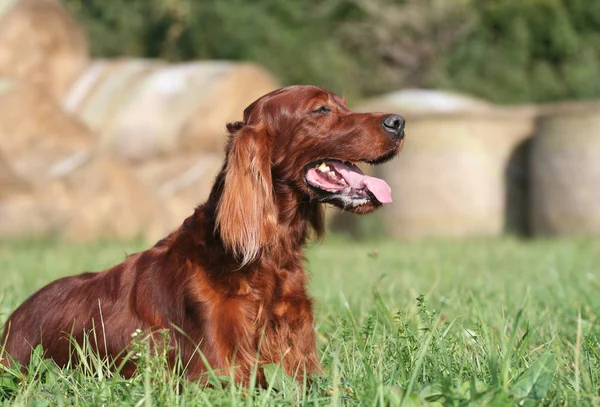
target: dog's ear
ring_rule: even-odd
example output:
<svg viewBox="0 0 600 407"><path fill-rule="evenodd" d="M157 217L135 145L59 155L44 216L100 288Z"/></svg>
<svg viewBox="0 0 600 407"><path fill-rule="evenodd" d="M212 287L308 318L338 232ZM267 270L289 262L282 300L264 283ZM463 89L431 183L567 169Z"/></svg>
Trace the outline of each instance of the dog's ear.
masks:
<svg viewBox="0 0 600 407"><path fill-rule="evenodd" d="M270 141L265 131L261 131L255 126L244 125L237 128L233 127L229 130L237 130L231 135L227 151L227 160L222 191L217 207L216 220L216 230L219 234L225 246L230 249L243 266L256 259L260 251L271 246L276 235L277 215L271 174Z"/></svg>

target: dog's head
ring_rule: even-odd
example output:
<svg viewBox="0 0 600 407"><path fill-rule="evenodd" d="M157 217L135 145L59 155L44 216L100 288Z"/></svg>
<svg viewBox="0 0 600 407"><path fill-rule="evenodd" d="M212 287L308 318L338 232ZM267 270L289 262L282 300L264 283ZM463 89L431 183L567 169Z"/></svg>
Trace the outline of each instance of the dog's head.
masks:
<svg viewBox="0 0 600 407"><path fill-rule="evenodd" d="M356 163L380 164L395 156L403 145L404 131L404 118L395 114L371 113L356 113L349 110L344 100L335 94L314 86L290 86L267 94L250 105L244 112L244 121L227 125L231 135L228 145L223 190L217 209L217 223L224 241L246 260L254 258L261 246L273 236L279 219L278 203L290 199L281 194L293 195L297 206L300 202L329 203L351 212L367 213L392 200L390 187L384 180L365 175L358 167Z"/></svg>

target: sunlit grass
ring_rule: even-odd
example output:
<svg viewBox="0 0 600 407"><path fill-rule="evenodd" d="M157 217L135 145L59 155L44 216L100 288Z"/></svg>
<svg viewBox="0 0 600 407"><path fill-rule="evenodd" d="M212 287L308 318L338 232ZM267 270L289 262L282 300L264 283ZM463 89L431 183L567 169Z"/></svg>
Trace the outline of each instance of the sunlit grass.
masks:
<svg viewBox="0 0 600 407"><path fill-rule="evenodd" d="M244 389L231 385L220 385L224 378L214 378L211 389L184 380L179 370L170 370L164 362L164 355L150 355L141 337L136 352L141 373L128 380L113 374L113 368L84 346L79 351L88 355L89 364L62 370L35 354L27 377L14 369L0 374L0 402L9 405L305 405L523 405L592 405L600 403L600 343L598 317L600 310L600 240L524 241L509 238L463 242L453 241L355 243L331 236L324 244L309 247L307 267L312 275L311 291L316 300L317 339L325 372L307 390L285 377L276 367L269 366L270 389ZM145 248L140 242L108 242L80 245L43 242L20 242L0 245L0 326L12 310L30 294L53 279L78 272L100 270L122 260L126 254Z"/></svg>

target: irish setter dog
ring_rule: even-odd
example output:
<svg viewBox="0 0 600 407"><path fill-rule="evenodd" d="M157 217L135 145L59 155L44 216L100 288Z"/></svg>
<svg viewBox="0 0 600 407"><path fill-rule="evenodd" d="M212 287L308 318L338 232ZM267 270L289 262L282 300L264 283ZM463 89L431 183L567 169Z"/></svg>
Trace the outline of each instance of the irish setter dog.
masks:
<svg viewBox="0 0 600 407"><path fill-rule="evenodd" d="M354 163L379 164L395 156L403 145L404 119L396 114L352 113L340 97L315 86L291 86L268 93L245 109L243 121L226 125L229 132L225 162L208 198L180 227L148 250L128 256L122 263L102 272L62 278L44 287L24 302L9 318L4 329L4 365L16 361L26 366L33 348L42 343L46 356L63 366L74 356L70 340L82 341L85 335L94 338L92 345L101 356L117 362L122 359L137 328L150 337L166 329L170 333L169 364L181 357L188 379L197 379L207 371L206 362L220 374L231 374L238 383L247 384L256 370L258 384L266 385L260 365L274 363L281 364L287 373L301 380L320 371L316 348L311 298L307 294L307 274L303 267L303 247L313 230L318 237L324 230L322 203L330 203L351 212L366 214L391 201L391 189L385 181L364 174ZM135 372L135 364L127 362L121 374L129 376Z"/></svg>

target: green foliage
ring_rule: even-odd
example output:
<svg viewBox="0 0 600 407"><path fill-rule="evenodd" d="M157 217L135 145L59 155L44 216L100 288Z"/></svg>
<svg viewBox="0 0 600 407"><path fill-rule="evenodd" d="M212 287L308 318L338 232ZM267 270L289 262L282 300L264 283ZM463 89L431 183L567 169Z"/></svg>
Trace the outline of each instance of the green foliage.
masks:
<svg viewBox="0 0 600 407"><path fill-rule="evenodd" d="M590 98L600 96L600 25L597 16L600 10L597 2L585 0L555 0L499 1L478 0L473 3L480 22L476 28L458 44L447 65L447 86L473 93L501 102L539 102L564 98Z"/></svg>
<svg viewBox="0 0 600 407"><path fill-rule="evenodd" d="M557 369L557 366L554 355L550 353L546 353L541 356L527 369L521 375L511 387L512 394L521 401L520 405L525 405L522 400L527 400L530 406L533 402L541 402L546 395L552 384L553 377Z"/></svg>
<svg viewBox="0 0 600 407"><path fill-rule="evenodd" d="M91 0L67 0L67 4L88 30L92 41L92 48L95 55L114 57L120 55L141 56L179 61L197 59L223 59L255 61L268 68L286 83L312 83L324 86L343 93L347 84L358 80L358 64L351 55L342 48L338 39L331 35L333 24L327 11L321 12L318 8L320 1L270 0L251 1L241 0L121 0L117 1Z"/></svg>
<svg viewBox="0 0 600 407"><path fill-rule="evenodd" d="M271 70L285 83L311 83L323 86L350 97L365 96L406 87L433 87L454 89L504 103L546 101L569 98L600 98L600 2L590 0L344 0L65 0L68 6L88 30L94 55L108 57L124 55L167 59L175 61L198 59L226 59L255 61Z"/></svg>

